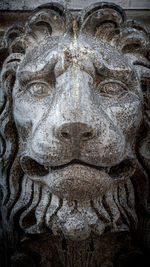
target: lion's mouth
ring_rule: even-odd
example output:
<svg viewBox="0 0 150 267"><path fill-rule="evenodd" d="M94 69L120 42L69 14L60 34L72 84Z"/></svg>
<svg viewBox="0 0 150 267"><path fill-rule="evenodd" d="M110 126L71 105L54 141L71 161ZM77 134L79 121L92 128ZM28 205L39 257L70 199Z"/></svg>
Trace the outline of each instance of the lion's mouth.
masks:
<svg viewBox="0 0 150 267"><path fill-rule="evenodd" d="M78 160L75 159L65 164L63 164L58 166L54 166L48 167L50 166L45 166L39 163L35 160L28 156L23 156L20 161L22 169L28 176L33 177L42 177L47 175L51 172L60 171L68 167L78 165L90 168L97 170L106 172L111 178L116 179L126 177L128 177L132 175L135 169L135 161L130 159L126 159L119 163L114 166L110 167L104 167L98 166L91 164Z"/></svg>

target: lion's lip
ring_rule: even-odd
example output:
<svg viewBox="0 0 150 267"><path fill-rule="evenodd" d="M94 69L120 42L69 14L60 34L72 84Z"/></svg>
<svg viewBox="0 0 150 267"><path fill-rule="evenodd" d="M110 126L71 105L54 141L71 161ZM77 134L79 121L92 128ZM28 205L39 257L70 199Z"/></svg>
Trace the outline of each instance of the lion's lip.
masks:
<svg viewBox="0 0 150 267"><path fill-rule="evenodd" d="M120 163L115 165L116 166L104 167L98 166L75 159L67 163L57 166L51 166L51 167L43 165L39 163L34 159L28 156L22 156L20 160L21 166L23 170L28 176L33 177L42 177L47 175L51 172L56 171L60 171L68 167L72 166L76 166L81 165L79 166L89 167L96 170L102 171L102 170L109 174L113 179L122 178L122 177L132 175L134 170L135 170L135 161L134 161L131 159L126 159L121 162Z"/></svg>
<svg viewBox="0 0 150 267"><path fill-rule="evenodd" d="M75 159L70 161L70 162L60 165L56 166L51 166L43 165L39 163L34 159L28 156L22 156L20 161L21 165L22 168L24 172L30 176L44 176L53 171L57 171L61 170L70 166L77 165L81 165L87 167L93 168L99 170L99 171L103 169L104 171L104 169L108 170L108 168L98 166L94 165L78 160Z"/></svg>
<svg viewBox="0 0 150 267"><path fill-rule="evenodd" d="M78 165L81 165L86 167L90 167L98 170L107 169L104 167L102 167L94 165L84 162L83 161L74 159L74 160L71 161L65 164L64 164L57 166L53 166L52 165L51 170L60 170L65 168L71 165L76 165L74 164Z"/></svg>

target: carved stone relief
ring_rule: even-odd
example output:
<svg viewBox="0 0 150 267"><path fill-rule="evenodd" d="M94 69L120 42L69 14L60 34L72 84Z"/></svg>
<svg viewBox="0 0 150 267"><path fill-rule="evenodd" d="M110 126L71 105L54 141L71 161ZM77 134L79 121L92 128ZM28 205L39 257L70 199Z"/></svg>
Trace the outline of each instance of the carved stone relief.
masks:
<svg viewBox="0 0 150 267"><path fill-rule="evenodd" d="M144 27L137 22L126 20L125 12L117 5L110 3L98 3L82 10L79 14L75 15L61 5L54 3L50 3L39 7L31 14L25 25L20 24L14 25L6 31L1 42L1 100L0 112L1 130L0 134L1 144L1 170L0 185L1 211L0 234L1 238L0 259L3 266L52 266L78 267L83 266L94 267L103 266L146 266L150 244L149 232L150 228L149 197L149 181L148 172L150 168L150 141L149 137L150 115L149 107L150 47L149 36Z"/></svg>

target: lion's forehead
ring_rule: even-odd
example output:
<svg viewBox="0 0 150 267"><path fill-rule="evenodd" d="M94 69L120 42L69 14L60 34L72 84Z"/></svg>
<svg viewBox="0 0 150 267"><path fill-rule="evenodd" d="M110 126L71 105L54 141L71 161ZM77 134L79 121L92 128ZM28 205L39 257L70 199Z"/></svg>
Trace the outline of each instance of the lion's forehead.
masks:
<svg viewBox="0 0 150 267"><path fill-rule="evenodd" d="M81 65L93 69L93 67L99 69L103 65L112 70L120 70L124 72L128 72L129 74L132 72L131 68L128 63L127 59L125 57L119 50L108 44L95 39L95 40L91 42L85 39L85 40L79 38L77 39L67 39L67 42L64 38L63 42L58 39L54 41L49 39L37 46L33 49L27 53L19 68L19 71L25 70L26 71L36 72L38 71L45 70L45 66L50 69L53 69L56 63L60 63L60 68L66 69L69 65L74 64L81 66Z"/></svg>

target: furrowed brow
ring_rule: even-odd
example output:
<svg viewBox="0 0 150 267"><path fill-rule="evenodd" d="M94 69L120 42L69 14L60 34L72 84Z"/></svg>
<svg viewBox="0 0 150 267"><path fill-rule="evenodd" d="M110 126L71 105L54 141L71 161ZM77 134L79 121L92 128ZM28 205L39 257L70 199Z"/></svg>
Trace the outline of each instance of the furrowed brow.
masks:
<svg viewBox="0 0 150 267"><path fill-rule="evenodd" d="M39 78L41 77L42 79L42 75L50 74L54 68L57 62L58 55L57 51L48 51L44 56L37 58L27 59L29 60L22 65L21 65L19 69L18 68L17 77L18 77L20 81L25 80L29 80L34 78L35 77Z"/></svg>
<svg viewBox="0 0 150 267"><path fill-rule="evenodd" d="M102 77L111 78L119 79L125 82L129 80L130 80L133 75L133 71L130 67L126 66L113 66L105 63L105 61L104 60L102 65L101 63L100 69L98 65L96 67L95 65L97 74L102 75Z"/></svg>
<svg viewBox="0 0 150 267"><path fill-rule="evenodd" d="M50 75L54 68L55 64L51 64L51 62L48 63L43 65L44 66L38 67L35 69L34 68L34 64L32 68L32 65L27 67L29 68L21 69L19 70L17 74L17 79L18 77L19 81L24 83L25 82L35 79L39 79L48 75Z"/></svg>

